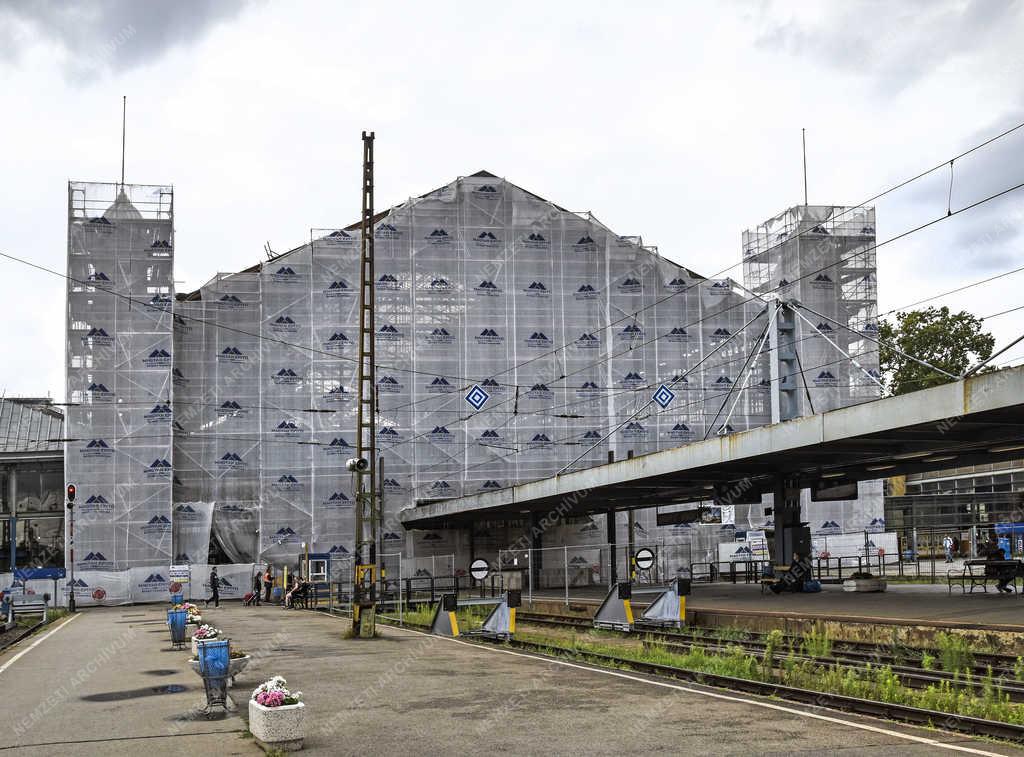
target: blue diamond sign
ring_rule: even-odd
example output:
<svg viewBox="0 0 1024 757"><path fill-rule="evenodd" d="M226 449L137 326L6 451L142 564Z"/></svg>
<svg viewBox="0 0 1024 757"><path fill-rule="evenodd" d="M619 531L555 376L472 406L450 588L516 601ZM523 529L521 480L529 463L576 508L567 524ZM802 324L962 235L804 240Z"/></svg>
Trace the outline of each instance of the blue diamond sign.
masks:
<svg viewBox="0 0 1024 757"><path fill-rule="evenodd" d="M465 396L465 400L477 411L481 410L490 397L488 393L482 389L479 385L474 385L467 395Z"/></svg>
<svg viewBox="0 0 1024 757"><path fill-rule="evenodd" d="M666 385L662 384L654 394L652 398L656 403L664 409L666 409L676 396Z"/></svg>

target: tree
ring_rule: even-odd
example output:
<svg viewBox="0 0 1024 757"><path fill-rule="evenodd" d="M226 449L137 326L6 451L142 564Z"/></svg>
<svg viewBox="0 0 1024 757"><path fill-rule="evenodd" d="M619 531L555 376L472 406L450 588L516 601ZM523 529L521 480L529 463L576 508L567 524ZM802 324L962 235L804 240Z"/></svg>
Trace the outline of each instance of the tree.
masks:
<svg viewBox="0 0 1024 757"><path fill-rule="evenodd" d="M982 329L983 321L967 311L951 313L948 307L930 307L896 314L895 321L883 321L879 326L880 352L880 367L890 395L897 395L946 383L953 380L908 358L885 345L892 345L905 353L958 376L977 363L991 356L995 341L994 337Z"/></svg>

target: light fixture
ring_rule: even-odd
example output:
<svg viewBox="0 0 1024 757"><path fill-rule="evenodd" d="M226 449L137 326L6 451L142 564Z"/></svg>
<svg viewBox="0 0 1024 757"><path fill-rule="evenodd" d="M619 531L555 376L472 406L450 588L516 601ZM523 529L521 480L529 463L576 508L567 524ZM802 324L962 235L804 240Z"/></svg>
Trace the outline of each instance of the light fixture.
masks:
<svg viewBox="0 0 1024 757"><path fill-rule="evenodd" d="M990 448L989 452L993 453L1012 452L1010 451L1024 450L1024 444L1019 444L1015 445L1007 445L996 447Z"/></svg>
<svg viewBox="0 0 1024 757"><path fill-rule="evenodd" d="M885 465L867 466L865 470L872 471L879 471L891 469L895 468L897 466L890 464Z"/></svg>
<svg viewBox="0 0 1024 757"><path fill-rule="evenodd" d="M944 456L940 456L929 458L924 462L941 462L956 459L957 455L946 455Z"/></svg>
<svg viewBox="0 0 1024 757"><path fill-rule="evenodd" d="M847 476L845 472L834 472L830 473L823 473L820 478L838 478Z"/></svg>
<svg viewBox="0 0 1024 757"><path fill-rule="evenodd" d="M900 460L913 459L915 458L926 457L934 453L926 450L922 452L905 453L893 456L893 459Z"/></svg>

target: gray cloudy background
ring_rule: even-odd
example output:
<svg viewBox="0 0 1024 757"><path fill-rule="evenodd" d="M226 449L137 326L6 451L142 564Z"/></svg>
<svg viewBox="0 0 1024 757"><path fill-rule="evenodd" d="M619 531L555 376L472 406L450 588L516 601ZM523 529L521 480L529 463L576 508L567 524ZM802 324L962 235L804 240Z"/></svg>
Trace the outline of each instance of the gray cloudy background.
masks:
<svg viewBox="0 0 1024 757"><path fill-rule="evenodd" d="M1007 0L810 3L457 3L403 4L240 2L218 0L58 2L0 0L0 85L5 106L0 128L0 250L63 272L65 265L67 179L116 181L119 174L121 95L128 95L127 181L174 184L176 191L176 275L178 291L194 289L218 271L235 271L261 259L266 240L279 252L308 239L308 229L350 223L359 216L360 129L375 129L379 208L485 168L568 208L592 211L619 234L639 234L665 256L709 275L740 261L740 231L802 200L800 127L807 127L811 203L854 204L1024 120L1024 6ZM887 310L1024 264L1024 189L879 249L880 309ZM0 258L0 296L7 319L0 336L0 394L63 396L64 284L57 278ZM953 209L1024 180L1024 129L955 164ZM946 168L877 202L880 241L946 212L949 172ZM939 301L984 316L1024 304L1023 272ZM989 321L1000 347L1024 331L1024 310ZM1007 355L1024 357L1024 344Z"/></svg>

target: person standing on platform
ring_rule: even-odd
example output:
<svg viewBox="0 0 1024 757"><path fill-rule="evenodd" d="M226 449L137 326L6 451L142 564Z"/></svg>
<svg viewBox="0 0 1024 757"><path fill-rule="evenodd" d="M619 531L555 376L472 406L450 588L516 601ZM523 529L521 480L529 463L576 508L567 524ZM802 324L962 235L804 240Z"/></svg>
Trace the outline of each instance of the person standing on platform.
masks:
<svg viewBox="0 0 1024 757"><path fill-rule="evenodd" d="M944 548L946 559L946 563L953 563L953 540L951 536L947 534L944 538L942 542Z"/></svg>
<svg viewBox="0 0 1024 757"><path fill-rule="evenodd" d="M262 582L260 574L258 572L253 575L252 581L253 603L256 606L260 606L262 590Z"/></svg>
<svg viewBox="0 0 1024 757"><path fill-rule="evenodd" d="M209 579L211 590L211 596L206 601L206 606L208 607L211 600L214 602L215 607L219 607L219 577L215 566L211 571Z"/></svg>
<svg viewBox="0 0 1024 757"><path fill-rule="evenodd" d="M270 604L273 585L273 575L270 566L268 565L263 577L265 594L264 599L265 603Z"/></svg>

